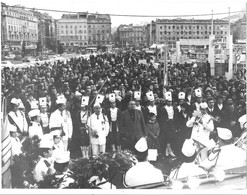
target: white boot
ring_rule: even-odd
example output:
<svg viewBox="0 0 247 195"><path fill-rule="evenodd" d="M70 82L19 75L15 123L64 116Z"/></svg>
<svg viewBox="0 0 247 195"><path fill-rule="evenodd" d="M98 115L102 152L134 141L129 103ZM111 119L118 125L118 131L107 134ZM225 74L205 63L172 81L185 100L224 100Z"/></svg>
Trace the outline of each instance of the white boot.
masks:
<svg viewBox="0 0 247 195"><path fill-rule="evenodd" d="M170 155L173 157L175 157L175 155L172 150L170 144L167 144L169 156Z"/></svg>

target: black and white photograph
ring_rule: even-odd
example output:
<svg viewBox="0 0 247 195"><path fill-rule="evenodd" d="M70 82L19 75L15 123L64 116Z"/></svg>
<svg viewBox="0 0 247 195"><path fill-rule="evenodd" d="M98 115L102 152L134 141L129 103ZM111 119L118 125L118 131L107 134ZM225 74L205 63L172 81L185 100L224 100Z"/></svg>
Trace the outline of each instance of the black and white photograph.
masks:
<svg viewBox="0 0 247 195"><path fill-rule="evenodd" d="M247 174L246 153L247 133L246 98L247 0L58 0L1 0L1 174L0 190L4 193L59 193L79 194L116 193L156 193L160 194L185 193L221 193L243 194L247 193Z"/></svg>

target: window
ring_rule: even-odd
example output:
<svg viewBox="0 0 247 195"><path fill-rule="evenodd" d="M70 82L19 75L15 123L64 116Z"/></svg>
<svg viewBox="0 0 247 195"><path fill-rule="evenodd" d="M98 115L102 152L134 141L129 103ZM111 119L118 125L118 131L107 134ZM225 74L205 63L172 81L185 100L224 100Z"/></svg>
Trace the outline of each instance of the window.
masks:
<svg viewBox="0 0 247 195"><path fill-rule="evenodd" d="M62 28L63 28L62 24L61 27Z"/></svg>
<svg viewBox="0 0 247 195"><path fill-rule="evenodd" d="M64 33L62 29L61 32L62 35Z"/></svg>
<svg viewBox="0 0 247 195"><path fill-rule="evenodd" d="M84 34L86 34L86 30L84 30Z"/></svg>
<svg viewBox="0 0 247 195"><path fill-rule="evenodd" d="M70 34L73 34L73 30L69 31L72 33Z"/></svg>
<svg viewBox="0 0 247 195"><path fill-rule="evenodd" d="M162 26L160 26L160 29L162 29Z"/></svg>

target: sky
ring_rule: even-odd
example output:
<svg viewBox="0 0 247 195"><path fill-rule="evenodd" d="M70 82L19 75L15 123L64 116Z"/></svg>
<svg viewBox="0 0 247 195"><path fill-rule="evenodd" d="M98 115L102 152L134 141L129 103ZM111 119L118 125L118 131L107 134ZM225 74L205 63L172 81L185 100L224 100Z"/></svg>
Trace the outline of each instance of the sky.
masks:
<svg viewBox="0 0 247 195"><path fill-rule="evenodd" d="M241 11L245 10L246 6L246 0L67 0L69 1L61 0L1 0L8 5L20 5L31 8L44 9L48 9L64 11L97 13L104 14L138 15L157 16L167 16L190 15L207 14L211 14L213 9L213 13L227 13L229 6L231 12ZM162 18L160 17L129 17L111 16L112 27L116 27L122 24L142 24L149 23L157 18ZM55 19L60 19L63 13L59 12L47 12ZM211 16L199 17L192 16L190 17L186 17L186 19L196 18L207 19L211 19ZM215 15L213 19L226 17L229 15ZM166 17L168 19L177 18L179 17Z"/></svg>

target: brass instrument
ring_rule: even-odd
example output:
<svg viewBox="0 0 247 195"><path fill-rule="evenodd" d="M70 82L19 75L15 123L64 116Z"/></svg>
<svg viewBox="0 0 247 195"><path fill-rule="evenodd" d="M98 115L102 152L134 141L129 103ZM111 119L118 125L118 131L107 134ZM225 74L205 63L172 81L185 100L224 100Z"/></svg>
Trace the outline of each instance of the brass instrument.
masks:
<svg viewBox="0 0 247 195"><path fill-rule="evenodd" d="M211 119L215 122L219 123L221 120L222 119L218 116L212 117L214 116L210 115Z"/></svg>

